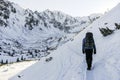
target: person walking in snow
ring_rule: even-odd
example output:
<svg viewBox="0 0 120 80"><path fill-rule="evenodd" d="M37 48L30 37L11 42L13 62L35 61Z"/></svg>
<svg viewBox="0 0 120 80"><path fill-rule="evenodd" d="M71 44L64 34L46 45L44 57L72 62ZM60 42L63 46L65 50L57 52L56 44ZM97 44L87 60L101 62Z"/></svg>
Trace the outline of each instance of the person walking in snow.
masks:
<svg viewBox="0 0 120 80"><path fill-rule="evenodd" d="M93 33L91 32L87 32L85 38L84 37L82 45L82 49L83 55L85 52L86 56L87 70L91 70L92 64L92 57L93 51L95 55L96 53L96 48L93 36Z"/></svg>

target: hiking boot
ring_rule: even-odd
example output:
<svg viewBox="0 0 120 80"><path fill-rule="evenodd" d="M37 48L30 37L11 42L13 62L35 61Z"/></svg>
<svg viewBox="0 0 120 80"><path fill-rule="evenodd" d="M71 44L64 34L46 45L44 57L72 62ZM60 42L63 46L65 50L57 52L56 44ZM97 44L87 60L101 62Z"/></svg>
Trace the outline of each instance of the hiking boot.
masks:
<svg viewBox="0 0 120 80"><path fill-rule="evenodd" d="M88 66L87 70L91 70L90 66L89 68Z"/></svg>

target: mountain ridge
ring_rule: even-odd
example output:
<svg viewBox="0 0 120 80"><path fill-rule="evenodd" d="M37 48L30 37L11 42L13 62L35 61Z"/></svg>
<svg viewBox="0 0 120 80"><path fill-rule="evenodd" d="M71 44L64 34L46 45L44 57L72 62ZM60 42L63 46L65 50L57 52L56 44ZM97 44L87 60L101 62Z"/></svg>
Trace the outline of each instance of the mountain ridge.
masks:
<svg viewBox="0 0 120 80"><path fill-rule="evenodd" d="M108 80L119 80L120 78L119 74L120 72L120 51L119 53L120 43L119 45L120 39L119 37L120 33L120 29L116 29L115 23L119 24L120 26L120 18L119 20L120 14L120 4L119 4L105 15L103 17L96 21L81 32L74 38L74 41L71 41L63 45L49 55L27 69L16 75L9 80L21 80L19 79L26 80L67 80ZM86 66L85 56L82 52L82 41L85 36L86 32L87 32L90 31L94 34L93 35L95 41L97 52L93 57L92 71L87 71L87 64ZM105 37L101 34L99 29L100 27L105 28L106 26L111 29L114 29L114 33ZM48 58L50 57L54 58L51 61L47 62L46 63L46 58ZM17 76L21 76L20 78ZM108 24L105 24L106 23Z"/></svg>
<svg viewBox="0 0 120 80"><path fill-rule="evenodd" d="M49 54L52 50L55 50L58 46L63 44L71 40L73 40L74 35L75 36L81 31L89 25L103 15L99 14L93 16L89 16L82 18L75 18L61 12L55 11L46 10L42 12L35 11L35 12L29 9L23 9L19 6L18 5L6 0L1 0L0 3L0 39L1 55L6 55L10 61L11 63L13 57L18 56L15 58L21 58L21 56L24 56L25 58L30 57L35 57L35 55L40 57L45 55L45 56ZM1 59L2 60L4 58L1 58ZM10 60L9 57L10 57L11 57ZM1 56L3 57L5 56ZM4 61L6 61L5 59ZM27 56L28 55L30 56Z"/></svg>

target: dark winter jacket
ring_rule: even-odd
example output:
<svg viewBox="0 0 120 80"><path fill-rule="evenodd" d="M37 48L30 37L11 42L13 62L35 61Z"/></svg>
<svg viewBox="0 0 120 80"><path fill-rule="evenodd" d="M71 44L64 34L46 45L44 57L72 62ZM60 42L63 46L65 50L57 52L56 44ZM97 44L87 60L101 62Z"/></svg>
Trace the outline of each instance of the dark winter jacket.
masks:
<svg viewBox="0 0 120 80"><path fill-rule="evenodd" d="M93 49L94 50L94 54L96 54L96 48L95 43L93 38L93 48L89 47L91 48L87 48L85 47L85 43L86 39L85 41L86 38L84 38L82 44L82 52L85 53L85 50L88 49Z"/></svg>

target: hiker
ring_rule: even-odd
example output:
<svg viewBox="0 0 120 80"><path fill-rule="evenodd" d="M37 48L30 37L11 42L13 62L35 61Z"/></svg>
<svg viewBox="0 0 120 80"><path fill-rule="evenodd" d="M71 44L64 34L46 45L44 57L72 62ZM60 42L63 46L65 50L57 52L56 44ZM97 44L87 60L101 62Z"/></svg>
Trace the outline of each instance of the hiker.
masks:
<svg viewBox="0 0 120 80"><path fill-rule="evenodd" d="M91 70L92 64L92 57L93 51L95 55L96 53L96 49L94 40L92 32L87 32L85 38L84 37L82 45L82 49L83 55L85 52L86 56L87 68L87 70Z"/></svg>

